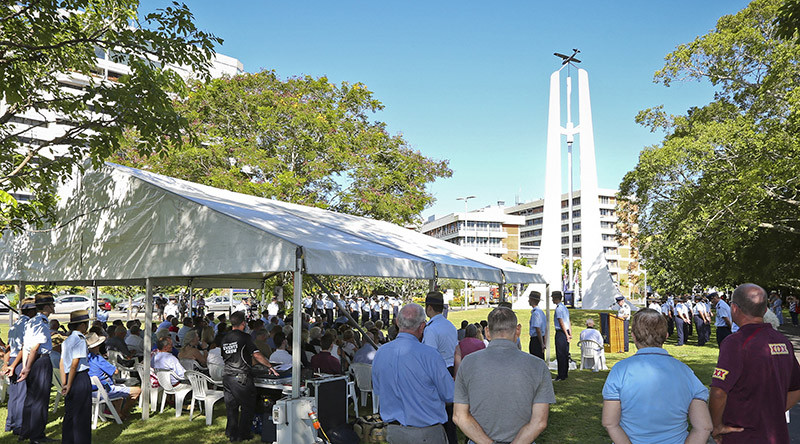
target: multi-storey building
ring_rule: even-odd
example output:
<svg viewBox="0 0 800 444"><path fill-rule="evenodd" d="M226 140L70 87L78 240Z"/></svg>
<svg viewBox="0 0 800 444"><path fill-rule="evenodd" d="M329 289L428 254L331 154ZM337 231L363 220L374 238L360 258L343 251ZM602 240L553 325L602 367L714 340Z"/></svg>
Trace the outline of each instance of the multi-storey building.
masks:
<svg viewBox="0 0 800 444"><path fill-rule="evenodd" d="M598 194L600 213L600 220L592 223L600 223L603 250L613 282L618 284L623 294L629 297L631 289L631 277L638 277L638 264L627 240L617 238L616 231L618 219L616 214L617 202L615 190L599 189ZM511 215L524 216L524 223L520 228L520 255L526 258L532 263L536 263L542 239L542 230L544 198L506 208L505 212ZM590 222L581 218L581 191L573 192L572 211L572 237L573 259L581 259L581 224ZM561 223L560 238L562 259L566 260L569 254L569 203L567 194L561 194Z"/></svg>
<svg viewBox="0 0 800 444"><path fill-rule="evenodd" d="M65 134L75 124L62 115L47 111L31 109L24 113L11 118L10 123L14 125L18 141L23 145L41 146ZM119 57L111 51L105 51L99 47L95 49L96 64L90 75L75 73L59 73L55 74L62 89L80 95L91 81L105 81L114 82L124 75L130 74L131 70L125 62L127 57ZM243 64L237 59L220 54L214 54L209 72L212 78L217 78L225 76L233 76L244 72ZM192 78L196 74L184 66L168 65L167 69L173 70L185 79ZM59 155L65 147L57 146L48 147L40 154L46 157ZM24 202L30 198L30 194L26 190L11 194L19 201ZM4 109L5 104L0 100L0 110Z"/></svg>
<svg viewBox="0 0 800 444"><path fill-rule="evenodd" d="M517 260L519 256L520 240L520 227L526 222L524 217L516 215L506 214L503 202L498 202L498 206L492 206L466 213L452 213L439 218L432 216L418 230L424 234L475 250L479 252L513 261Z"/></svg>

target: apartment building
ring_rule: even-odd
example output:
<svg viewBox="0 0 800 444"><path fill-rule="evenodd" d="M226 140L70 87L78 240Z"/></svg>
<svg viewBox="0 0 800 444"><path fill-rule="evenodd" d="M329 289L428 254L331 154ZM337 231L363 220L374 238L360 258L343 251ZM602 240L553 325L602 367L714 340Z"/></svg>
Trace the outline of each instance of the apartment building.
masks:
<svg viewBox="0 0 800 444"><path fill-rule="evenodd" d="M503 201L495 206L490 206L466 213L453 213L437 218L433 215L417 230L424 234L475 250L482 253L516 262L519 257L520 251L520 229L525 223L525 217L506 213Z"/></svg>

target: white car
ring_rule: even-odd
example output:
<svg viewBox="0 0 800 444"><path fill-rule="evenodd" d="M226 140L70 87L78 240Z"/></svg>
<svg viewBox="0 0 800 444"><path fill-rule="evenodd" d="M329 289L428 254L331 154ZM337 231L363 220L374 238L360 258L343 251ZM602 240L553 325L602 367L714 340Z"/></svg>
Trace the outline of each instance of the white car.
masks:
<svg viewBox="0 0 800 444"><path fill-rule="evenodd" d="M10 303L8 296L4 294L0 294L0 301L4 302L0 304L0 312L8 312Z"/></svg>
<svg viewBox="0 0 800 444"><path fill-rule="evenodd" d="M70 313L76 310L90 310L94 304L90 297L79 295L66 295L55 298L55 313Z"/></svg>
<svg viewBox="0 0 800 444"><path fill-rule="evenodd" d="M216 296L210 297L205 299L205 306L207 311L228 311L230 304L230 300L228 296L221 295L223 296ZM235 300L234 301L234 306L239 303Z"/></svg>

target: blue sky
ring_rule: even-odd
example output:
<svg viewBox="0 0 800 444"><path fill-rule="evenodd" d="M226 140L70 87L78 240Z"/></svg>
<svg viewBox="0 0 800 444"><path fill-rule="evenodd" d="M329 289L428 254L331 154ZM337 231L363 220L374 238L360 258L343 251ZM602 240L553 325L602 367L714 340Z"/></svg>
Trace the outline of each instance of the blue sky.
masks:
<svg viewBox="0 0 800 444"><path fill-rule="evenodd" d="M272 68L282 77L300 75L327 76L332 82L363 82L386 107L374 119L386 122L391 133L402 133L409 144L431 158L449 159L453 177L439 180L429 187L437 201L422 216L463 211L463 202L455 201L458 196L475 195L469 209L505 201L507 205L543 196L549 74L560 66L553 52L571 53L571 48L580 48L581 67L589 72L599 187L615 189L626 172L634 167L642 147L658 143L662 136L634 123L637 111L661 104L671 113L684 113L689 106L706 104L713 96L712 88L702 83L674 83L668 88L652 82L654 72L663 66L665 56L681 43L687 43L711 30L720 16L739 11L749 3L741 0L607 1L542 2L538 1L250 1L187 1L200 27L226 40L217 52L241 59L248 73ZM140 13L169 4L163 0L144 0Z"/></svg>

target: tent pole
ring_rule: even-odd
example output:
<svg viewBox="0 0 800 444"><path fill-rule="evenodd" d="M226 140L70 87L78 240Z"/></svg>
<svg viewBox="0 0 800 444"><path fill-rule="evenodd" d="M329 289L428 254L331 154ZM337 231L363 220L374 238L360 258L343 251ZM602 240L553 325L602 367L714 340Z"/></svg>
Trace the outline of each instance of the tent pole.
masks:
<svg viewBox="0 0 800 444"><path fill-rule="evenodd" d="M505 274L501 272L501 278L499 295L500 297L500 302L505 302L506 300L506 281Z"/></svg>
<svg viewBox="0 0 800 444"><path fill-rule="evenodd" d="M546 293L545 291L546 299L546 322L545 333L546 355L546 362L549 367L551 353L551 349L549 340L550 336L550 303L551 299L550 292L550 286L549 282L546 286Z"/></svg>
<svg viewBox="0 0 800 444"><path fill-rule="evenodd" d="M26 296L26 285L24 281L18 281L18 300L19 298L18 306L18 310L21 306L21 302ZM9 329L13 325L14 321L14 311L9 309ZM21 314L21 309L20 312Z"/></svg>
<svg viewBox="0 0 800 444"><path fill-rule="evenodd" d="M292 346L292 399L296 399L300 397L300 387L301 365L300 353L302 353L301 344L302 320L302 310L297 309L302 305L302 290L303 254L302 247L297 247L296 254L296 268L294 274L293 307L293 323Z"/></svg>
<svg viewBox="0 0 800 444"><path fill-rule="evenodd" d="M190 278L188 283L189 285L189 296L188 317L193 317L195 316L193 312L193 302L194 298L193 289L193 278Z"/></svg>
<svg viewBox="0 0 800 444"><path fill-rule="evenodd" d="M94 302L94 314L95 318L97 317L98 313L98 290L96 285L96 281L92 280L92 294Z"/></svg>
<svg viewBox="0 0 800 444"><path fill-rule="evenodd" d="M144 334L144 351L143 355L144 377L149 380L142 381L141 390L142 388L142 420L148 420L150 412L150 396L151 386L149 378L151 368L150 351L152 347L152 324L153 302L153 291L151 279L147 277L146 282L145 313Z"/></svg>

